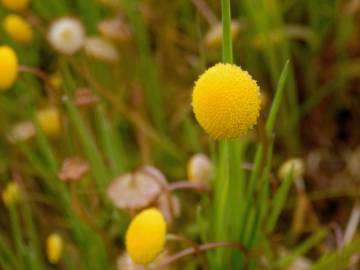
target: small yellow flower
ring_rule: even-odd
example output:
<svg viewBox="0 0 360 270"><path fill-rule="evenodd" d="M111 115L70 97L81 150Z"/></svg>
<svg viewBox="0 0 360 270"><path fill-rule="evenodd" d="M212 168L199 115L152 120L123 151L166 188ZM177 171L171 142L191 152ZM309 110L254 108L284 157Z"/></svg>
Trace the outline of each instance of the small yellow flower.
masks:
<svg viewBox="0 0 360 270"><path fill-rule="evenodd" d="M4 21L4 27L5 31L14 41L22 43L27 43L31 41L33 37L33 33L30 24L26 21L20 16L18 15L13 14L6 16L6 17Z"/></svg>
<svg viewBox="0 0 360 270"><path fill-rule="evenodd" d="M61 86L62 88L63 81L61 75L57 73L54 73L50 75L48 79L48 83L52 88L56 90L60 90Z"/></svg>
<svg viewBox="0 0 360 270"><path fill-rule="evenodd" d="M232 64L225 64L219 63L205 71L199 78L195 84L192 97L192 104L196 119L207 133L215 139L229 139L241 137L247 133L257 122L260 110L261 101L259 88L256 82L248 73L237 66Z"/></svg>
<svg viewBox="0 0 360 270"><path fill-rule="evenodd" d="M132 260L137 264L143 264L143 265L151 263L159 254L162 250L165 244L166 232L166 223L164 218L160 211L155 208L148 208L139 213L132 221L129 226L126 235L126 245L127 251Z"/></svg>
<svg viewBox="0 0 360 270"><path fill-rule="evenodd" d="M4 204L8 207L16 203L20 200L21 196L21 190L18 184L17 183L12 181L13 182L8 183L6 187L3 191L2 193L2 197Z"/></svg>
<svg viewBox="0 0 360 270"><path fill-rule="evenodd" d="M60 235L54 233L50 235L49 235L47 239L47 257L49 262L53 264L57 264L60 260L62 255L63 245L63 241Z"/></svg>
<svg viewBox="0 0 360 270"><path fill-rule="evenodd" d="M11 47L7 46L0 46L0 91L2 90L6 90L12 86L16 80L18 73L18 60L17 56L15 52Z"/></svg>
<svg viewBox="0 0 360 270"><path fill-rule="evenodd" d="M53 107L48 107L50 108L43 109L38 111L36 116L40 127L41 127L45 134L49 135L50 136L54 136L58 135L61 131L61 125L60 114L57 108Z"/></svg>
<svg viewBox="0 0 360 270"><path fill-rule="evenodd" d="M2 0L2 3L7 9L15 11L22 11L26 9L28 5L29 1L30 0Z"/></svg>

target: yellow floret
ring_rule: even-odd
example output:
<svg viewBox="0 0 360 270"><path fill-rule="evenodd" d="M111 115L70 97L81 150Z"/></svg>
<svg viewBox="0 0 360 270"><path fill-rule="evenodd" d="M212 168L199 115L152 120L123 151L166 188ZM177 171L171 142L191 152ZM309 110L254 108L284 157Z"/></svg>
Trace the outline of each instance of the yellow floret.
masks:
<svg viewBox="0 0 360 270"><path fill-rule="evenodd" d="M18 60L17 56L15 52L11 47L5 46L0 46L0 91L2 90L6 90L12 86L16 80L18 72Z"/></svg>
<svg viewBox="0 0 360 270"><path fill-rule="evenodd" d="M28 22L24 20L21 16L13 14L6 16L5 20L4 21L4 27L5 31L14 41L23 43L27 43L31 41L33 37L33 34L32 29Z"/></svg>
<svg viewBox="0 0 360 270"><path fill-rule="evenodd" d="M61 123L59 111L54 107L51 107L37 111L37 120L44 133L50 136L55 136L61 133Z"/></svg>
<svg viewBox="0 0 360 270"><path fill-rule="evenodd" d="M30 0L2 0L2 3L7 9L15 11L22 11L26 9L28 5L29 1Z"/></svg>
<svg viewBox="0 0 360 270"><path fill-rule="evenodd" d="M128 228L126 235L126 245L127 251L129 255L134 262L138 264L147 264L152 262L157 257L164 247L166 234L166 225L165 220L163 216L160 211L154 208L150 208L142 211L133 219Z"/></svg>
<svg viewBox="0 0 360 270"><path fill-rule="evenodd" d="M225 64L219 63L205 71L199 78L194 87L192 98L192 104L196 119L207 133L215 139L229 139L241 137L247 133L257 122L260 110L261 101L259 88L256 82L248 73L237 66L232 64Z"/></svg>
<svg viewBox="0 0 360 270"><path fill-rule="evenodd" d="M10 182L5 188L2 193L2 197L4 204L8 207L16 203L21 197L21 191L19 185L15 182Z"/></svg>
<svg viewBox="0 0 360 270"><path fill-rule="evenodd" d="M58 263L61 258L62 254L63 246L63 241L60 235L53 233L55 234L51 234L47 239L47 257L49 262L53 264L54 264Z"/></svg>

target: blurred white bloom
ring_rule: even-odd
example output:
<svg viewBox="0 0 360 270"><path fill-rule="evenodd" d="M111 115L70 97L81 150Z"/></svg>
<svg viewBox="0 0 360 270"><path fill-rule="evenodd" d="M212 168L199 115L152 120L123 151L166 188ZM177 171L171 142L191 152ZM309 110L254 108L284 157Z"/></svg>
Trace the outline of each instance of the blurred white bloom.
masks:
<svg viewBox="0 0 360 270"><path fill-rule="evenodd" d="M302 178L305 172L305 165L303 160L299 158L292 158L294 159L290 159L284 162L279 169L278 174L279 179L284 180L290 172L291 169L293 169L293 179L297 180Z"/></svg>
<svg viewBox="0 0 360 270"><path fill-rule="evenodd" d="M102 38L98 37L91 37L86 39L84 47L87 54L95 58L106 61L110 62L114 62L118 61L119 57L118 53L116 49L113 44L106 40Z"/></svg>
<svg viewBox="0 0 360 270"><path fill-rule="evenodd" d="M204 187L209 187L210 185L211 180L213 176L213 165L209 158L206 155L202 154L194 154L188 162L187 167L187 171L188 179L190 182L200 184L206 186Z"/></svg>
<svg viewBox="0 0 360 270"><path fill-rule="evenodd" d="M53 22L50 27L48 33L48 39L52 47L62 53L71 55L77 51L83 46L85 38L85 32L83 27L79 20L73 18L65 17L66 18L61 18Z"/></svg>
<svg viewBox="0 0 360 270"><path fill-rule="evenodd" d="M14 125L11 129L7 137L9 141L13 143L18 142L26 141L27 140L34 136L36 132L34 125L31 121L27 121L25 122L21 122Z"/></svg>

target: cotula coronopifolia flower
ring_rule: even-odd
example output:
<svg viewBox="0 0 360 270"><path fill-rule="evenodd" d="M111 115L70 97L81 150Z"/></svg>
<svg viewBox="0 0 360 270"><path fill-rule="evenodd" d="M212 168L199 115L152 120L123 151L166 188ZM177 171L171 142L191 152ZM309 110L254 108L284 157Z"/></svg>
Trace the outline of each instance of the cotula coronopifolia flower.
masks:
<svg viewBox="0 0 360 270"><path fill-rule="evenodd" d="M61 53L70 55L74 53L80 49L84 45L85 37L85 31L83 26L79 20L68 17L64 17L66 18L61 18L52 23L49 29L48 34L48 40L52 47Z"/></svg>
<svg viewBox="0 0 360 270"><path fill-rule="evenodd" d="M213 165L211 161L206 155L200 153L193 156L192 156L187 165L187 173L188 179L190 182L198 184L203 185L206 187L210 187L211 182L213 175Z"/></svg>
<svg viewBox="0 0 360 270"><path fill-rule="evenodd" d="M7 16L6 16L4 20L4 29L8 36L12 39L17 42L24 43L28 43L32 40L33 36L33 33L32 28L29 23L20 16L15 14L11 14Z"/></svg>
<svg viewBox="0 0 360 270"><path fill-rule="evenodd" d="M2 192L2 199L5 205L8 207L15 204L20 200L21 196L21 190L19 186L16 182L12 181L13 182L8 183L4 190Z"/></svg>
<svg viewBox="0 0 360 270"><path fill-rule="evenodd" d="M278 177L282 180L286 179L289 174L291 171L292 169L292 176L294 180L302 179L304 175L305 171L305 165L303 160L299 158L293 158L284 162L281 166L278 171Z"/></svg>
<svg viewBox="0 0 360 270"><path fill-rule="evenodd" d="M29 3L29 0L2 0L2 2L3 6L10 10L17 11L22 11L26 9Z"/></svg>
<svg viewBox="0 0 360 270"><path fill-rule="evenodd" d="M13 85L16 80L18 73L18 60L17 56L15 52L11 47L7 46L0 46L0 90L4 91L8 89Z"/></svg>
<svg viewBox="0 0 360 270"><path fill-rule="evenodd" d="M60 260L62 255L63 247L63 241L60 235L55 233L49 235L47 239L46 245L47 257L48 261L53 264L57 264Z"/></svg>
<svg viewBox="0 0 360 270"><path fill-rule="evenodd" d="M40 110L36 113L36 118L40 127L46 135L53 136L54 136L58 135L61 131L61 123L60 114L57 108L55 107L50 107Z"/></svg>
<svg viewBox="0 0 360 270"><path fill-rule="evenodd" d="M131 222L127 230L126 235L126 245L127 253L136 264L140 264L145 265L150 263L155 260L157 256L161 253L165 244L166 238L166 232L167 228L165 220L162 214L158 209L154 208L148 208L139 213Z"/></svg>
<svg viewBox="0 0 360 270"><path fill-rule="evenodd" d="M215 139L228 139L237 138L245 135L257 122L260 113L261 101L259 88L255 80L250 76L248 72L233 64L228 64L218 63L204 72L199 78L195 84L192 96L192 104L196 119L208 134Z"/></svg>

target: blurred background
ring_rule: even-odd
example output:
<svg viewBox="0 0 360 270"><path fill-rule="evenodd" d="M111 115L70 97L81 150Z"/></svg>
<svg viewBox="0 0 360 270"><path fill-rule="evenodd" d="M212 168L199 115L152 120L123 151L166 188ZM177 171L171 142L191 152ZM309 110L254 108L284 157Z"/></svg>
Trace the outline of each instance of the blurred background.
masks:
<svg viewBox="0 0 360 270"><path fill-rule="evenodd" d="M133 210L128 207L136 198L114 203L108 189L113 180L144 165L156 167L169 182L189 179L189 163L194 154L203 153L211 159L214 143L195 121L191 106L191 93L194 82L206 68L221 61L221 2L213 0L60 0L31 0L25 10L11 10L4 3L0 7L0 45L10 45L18 55L20 68L16 83L6 91L0 91L0 186L4 202L0 206L0 269L117 269L137 269L118 266L117 259L124 249L124 234ZM292 187L274 237L274 243L281 245L285 254L322 225L329 226L331 232L320 242L300 254L305 266L327 250L335 250L354 239L359 239L358 225L360 208L360 0L241 0L231 1L234 62L250 73L260 86L263 104L262 115L267 116L280 74L286 60L291 60L284 98L276 127L271 182L274 189L279 185L278 169L287 161L295 158L302 168L301 181ZM181 213L174 223L176 230L196 240L199 232L196 206L207 207L209 196L181 191L176 198L181 206ZM20 42L10 35L3 22L9 14L18 14L30 25L32 33L31 42ZM51 234L59 235L63 243L62 262L48 263L46 241ZM71 31L80 25L84 33L79 46L70 53L62 47L63 40L74 38ZM52 39L55 24L66 17L76 23L75 27L70 26L70 35ZM254 148L251 144L259 140L255 130L244 139L249 145L245 150L244 165L251 165ZM173 269L200 269L189 259ZM358 260L354 259L352 269L358 269ZM19 201L15 207L10 206L15 197ZM277 269L287 269L294 260ZM16 187L9 190L9 183L16 183Z"/></svg>

